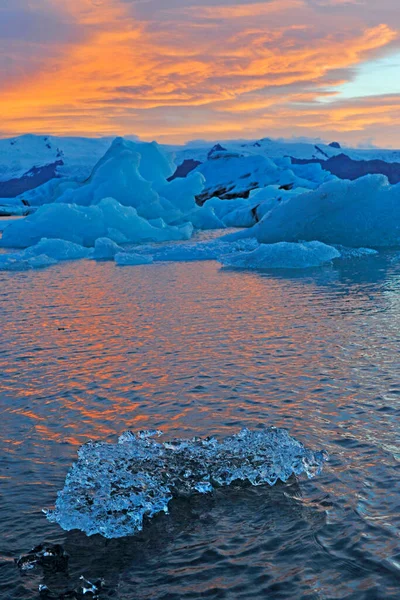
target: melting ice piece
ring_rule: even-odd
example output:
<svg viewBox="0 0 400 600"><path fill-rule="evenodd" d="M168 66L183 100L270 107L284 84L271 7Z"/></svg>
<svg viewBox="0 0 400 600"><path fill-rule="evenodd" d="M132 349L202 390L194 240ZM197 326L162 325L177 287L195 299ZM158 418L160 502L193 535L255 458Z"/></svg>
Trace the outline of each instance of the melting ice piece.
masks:
<svg viewBox="0 0 400 600"><path fill-rule="evenodd" d="M220 259L223 264L232 268L251 269L272 269L279 268L298 269L316 267L321 266L342 255L336 248L317 241L299 243L280 242L273 244L261 244L254 250L250 252L245 252L224 256Z"/></svg>
<svg viewBox="0 0 400 600"><path fill-rule="evenodd" d="M168 503L175 496L206 493L217 487L226 486L237 480L247 481L254 485L268 484L273 485L279 480L285 482L293 475L299 475L304 472L309 478L319 473L327 456L324 451L313 452L289 435L285 429L267 428L262 430L252 431L246 429L221 441L214 438L177 439L162 443L155 441L154 436L162 433L155 431L123 434L115 445L103 442L90 442L82 446L78 453L79 458L68 473L63 490L59 492L54 510L45 511L48 519L59 524L65 530L79 529L90 535L98 533L107 538L116 538L134 534L142 529L144 518L168 511Z"/></svg>

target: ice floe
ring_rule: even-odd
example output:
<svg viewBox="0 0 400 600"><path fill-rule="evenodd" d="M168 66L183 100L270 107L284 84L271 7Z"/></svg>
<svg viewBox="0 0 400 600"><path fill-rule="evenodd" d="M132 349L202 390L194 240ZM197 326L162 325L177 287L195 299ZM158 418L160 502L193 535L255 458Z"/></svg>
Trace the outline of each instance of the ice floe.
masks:
<svg viewBox="0 0 400 600"><path fill-rule="evenodd" d="M120 266L134 266L146 264L151 264L153 261L152 257L148 256L142 255L135 253L122 252L115 255L115 263Z"/></svg>
<svg viewBox="0 0 400 600"><path fill-rule="evenodd" d="M317 241L298 243L281 242L273 244L261 244L255 249L249 252L241 252L223 256L220 259L223 264L230 267L245 269L301 269L321 266L341 256L340 252L335 248Z"/></svg>

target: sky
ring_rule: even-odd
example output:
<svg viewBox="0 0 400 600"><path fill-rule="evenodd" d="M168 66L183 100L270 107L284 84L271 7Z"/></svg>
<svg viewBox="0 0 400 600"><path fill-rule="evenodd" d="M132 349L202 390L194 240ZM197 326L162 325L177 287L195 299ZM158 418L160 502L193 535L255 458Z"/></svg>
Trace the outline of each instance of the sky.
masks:
<svg viewBox="0 0 400 600"><path fill-rule="evenodd" d="M0 0L0 137L9 137L25 133L96 136L111 135L137 135L146 140L156 139L164 143L179 143L194 139L216 139L275 137L317 137L357 146L400 147L400 19L399 0L227 0L12 0Z"/></svg>

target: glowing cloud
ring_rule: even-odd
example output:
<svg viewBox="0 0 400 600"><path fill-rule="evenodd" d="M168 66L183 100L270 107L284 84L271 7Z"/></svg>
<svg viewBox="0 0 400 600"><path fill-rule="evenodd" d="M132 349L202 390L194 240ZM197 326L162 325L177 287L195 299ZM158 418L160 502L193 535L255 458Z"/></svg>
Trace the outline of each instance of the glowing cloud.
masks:
<svg viewBox="0 0 400 600"><path fill-rule="evenodd" d="M381 144L393 144L395 116L400 98L394 94L379 98L379 93L358 100L340 98L340 87L355 78L357 66L363 64L365 71L369 60L397 51L399 17L395 6L396 0L383 0L378 12L374 0L345 1L309 0L232 1L172 0L167 4L161 0L71 0L55 10L52 0L16 0L12 10L0 8L1 134L6 135L33 132L92 135L113 134L138 134L144 138L177 141L198 137L225 137L304 134L307 127L316 135L330 137L342 132L346 140L356 142L373 137ZM46 17L46 27L40 28L37 21ZM17 23L24 24L22 33Z"/></svg>

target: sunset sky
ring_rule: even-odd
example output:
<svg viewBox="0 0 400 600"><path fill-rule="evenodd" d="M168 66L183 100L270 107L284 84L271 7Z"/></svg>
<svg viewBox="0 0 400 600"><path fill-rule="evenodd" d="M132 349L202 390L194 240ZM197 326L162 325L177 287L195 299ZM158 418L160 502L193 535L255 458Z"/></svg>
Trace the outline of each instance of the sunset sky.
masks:
<svg viewBox="0 0 400 600"><path fill-rule="evenodd" d="M143 138L175 143L197 138L210 139L311 136L353 144L400 147L400 19L399 0L33 0L0 0L0 137L6 137L26 133L48 133L58 135L99 135L136 134Z"/></svg>

